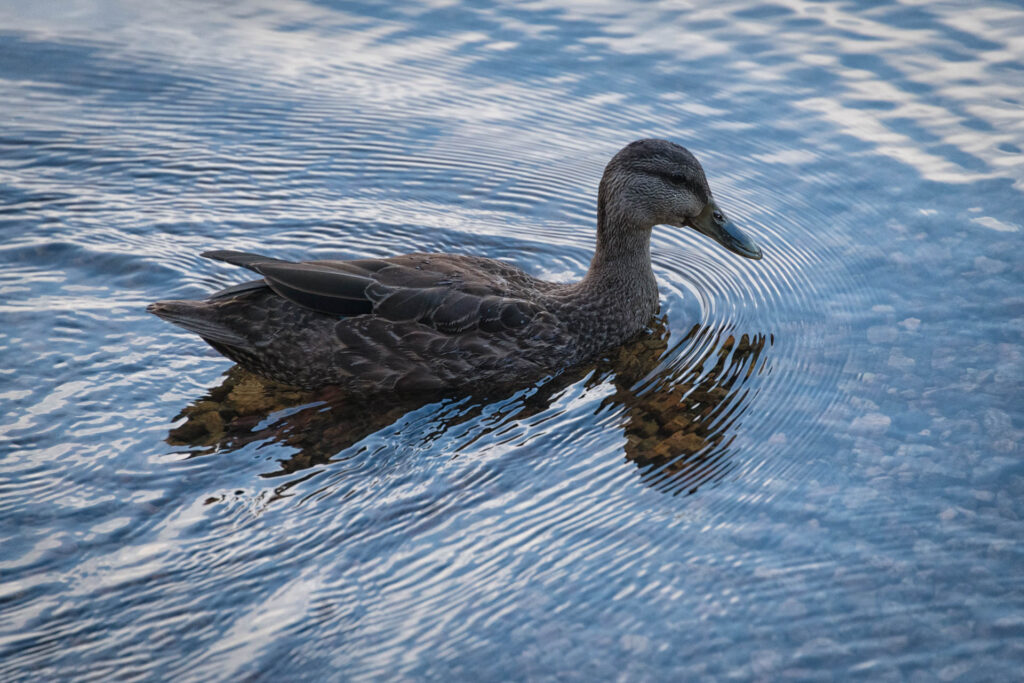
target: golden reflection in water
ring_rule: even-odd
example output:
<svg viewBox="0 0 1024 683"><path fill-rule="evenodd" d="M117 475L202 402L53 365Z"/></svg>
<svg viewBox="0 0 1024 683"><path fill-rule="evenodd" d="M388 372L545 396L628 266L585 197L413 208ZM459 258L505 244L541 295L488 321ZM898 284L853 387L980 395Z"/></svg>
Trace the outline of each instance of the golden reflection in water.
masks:
<svg viewBox="0 0 1024 683"><path fill-rule="evenodd" d="M614 360L616 392L605 401L624 406L625 457L641 468L644 482L657 489L673 493L693 493L702 485L719 480L736 465L729 457L731 445L736 436L735 425L745 411L756 385L748 382L753 375L765 372L767 364L761 353L774 341L770 335L760 334L734 336L727 331L694 326L678 346L683 347L696 340L696 360L658 364L651 354L664 354L666 337L653 335L621 349Z"/></svg>
<svg viewBox="0 0 1024 683"><path fill-rule="evenodd" d="M664 318L657 318L646 333L597 362L565 372L509 404L479 429L474 441L505 424L508 419L524 420L549 408L563 389L585 378L587 388L609 381L615 389L602 403L598 412L610 409L621 412L625 457L639 468L645 484L669 493L693 493L702 485L718 481L736 466L729 456L737 420L743 414L755 385L747 381L767 368L761 352L774 341L769 334L733 335L727 330L695 326L669 351L669 335ZM169 431L168 444L189 447L193 456L236 450L252 442L278 443L295 449L297 453L280 462L280 469L261 475L272 478L327 463L344 450L401 419L406 414L443 397L413 397L376 401L356 400L335 389L306 392L266 380L235 366L226 373L221 384L184 408L176 418L186 420ZM476 417L494 400L508 397L524 387L516 387L499 396L471 397L468 403L459 402L457 410L442 411L431 438ZM678 349L690 349L679 357L672 357Z"/></svg>

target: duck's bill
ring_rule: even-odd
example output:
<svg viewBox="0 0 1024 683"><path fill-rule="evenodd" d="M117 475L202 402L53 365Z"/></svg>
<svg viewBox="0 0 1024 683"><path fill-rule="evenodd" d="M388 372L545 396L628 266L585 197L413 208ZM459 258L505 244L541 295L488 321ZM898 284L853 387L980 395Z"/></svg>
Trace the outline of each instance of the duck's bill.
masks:
<svg viewBox="0 0 1024 683"><path fill-rule="evenodd" d="M690 225L699 232L714 240L730 251L750 259L757 260L762 259L762 251L752 239L742 231L727 217L719 211L713 200L708 202L702 213L689 221ZM717 211L721 219L714 217Z"/></svg>

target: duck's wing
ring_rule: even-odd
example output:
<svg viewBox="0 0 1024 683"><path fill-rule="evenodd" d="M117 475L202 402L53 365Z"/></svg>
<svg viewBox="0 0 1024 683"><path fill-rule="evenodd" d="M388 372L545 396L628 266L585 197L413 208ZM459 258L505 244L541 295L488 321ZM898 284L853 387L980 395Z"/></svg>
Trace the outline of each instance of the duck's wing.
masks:
<svg viewBox="0 0 1024 683"><path fill-rule="evenodd" d="M263 276L267 284L279 295L301 306L330 315L348 316L372 314L393 322L417 322L446 333L455 333L470 329L496 332L523 326L541 311L534 302L510 296L505 277L514 267L488 260L492 267L482 266L484 261L467 257L453 257L438 255L411 255L386 259L367 259L341 261L290 262L249 253L229 251L209 251L202 256L245 267Z"/></svg>

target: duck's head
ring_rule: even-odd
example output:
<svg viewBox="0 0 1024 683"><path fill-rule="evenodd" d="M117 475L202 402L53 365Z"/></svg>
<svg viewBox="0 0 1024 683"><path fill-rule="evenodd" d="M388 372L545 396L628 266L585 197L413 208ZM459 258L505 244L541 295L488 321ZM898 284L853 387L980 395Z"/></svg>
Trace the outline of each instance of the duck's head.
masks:
<svg viewBox="0 0 1024 683"><path fill-rule="evenodd" d="M659 224L693 228L736 254L756 260L763 258L760 248L728 218L714 200L701 165L687 149L669 141L657 139L644 139L631 143L618 152L608 164L602 178L599 195L599 223L615 223L623 229L650 229Z"/></svg>

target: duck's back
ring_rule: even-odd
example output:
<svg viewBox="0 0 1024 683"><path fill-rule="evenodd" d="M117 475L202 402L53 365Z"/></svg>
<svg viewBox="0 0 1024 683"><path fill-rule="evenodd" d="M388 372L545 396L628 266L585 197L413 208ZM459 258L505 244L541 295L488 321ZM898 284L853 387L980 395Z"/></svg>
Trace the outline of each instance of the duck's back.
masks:
<svg viewBox="0 0 1024 683"><path fill-rule="evenodd" d="M310 388L333 384L360 391L433 391L537 377L573 359L572 331L559 319L557 299L550 296L564 286L538 280L511 264L473 256L440 254L411 254L392 258L294 263L241 252L209 252L204 255L251 269L264 278L227 288L202 301L170 301L153 304L150 311L201 336L217 350L251 370L281 382Z"/></svg>

